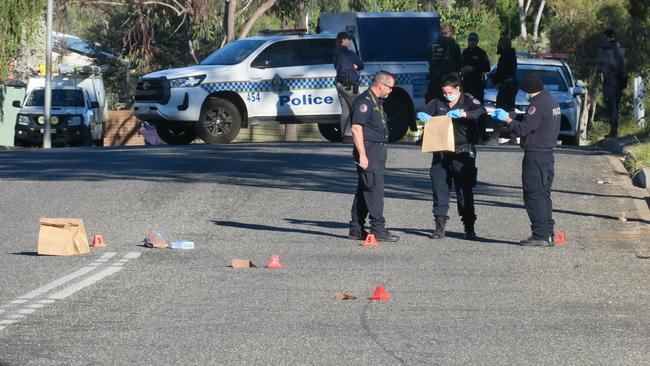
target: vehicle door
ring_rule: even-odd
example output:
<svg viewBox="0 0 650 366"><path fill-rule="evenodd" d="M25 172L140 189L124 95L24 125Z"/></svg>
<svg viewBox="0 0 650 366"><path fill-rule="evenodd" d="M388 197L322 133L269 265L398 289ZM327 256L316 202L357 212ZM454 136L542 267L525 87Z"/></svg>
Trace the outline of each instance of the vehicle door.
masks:
<svg viewBox="0 0 650 366"><path fill-rule="evenodd" d="M294 39L279 41L271 44L252 60L249 68L252 91L246 94L245 100L252 116L277 116L282 120L289 121L295 116L340 114L340 107L334 84L335 71L332 62L332 54L335 44L335 39Z"/></svg>

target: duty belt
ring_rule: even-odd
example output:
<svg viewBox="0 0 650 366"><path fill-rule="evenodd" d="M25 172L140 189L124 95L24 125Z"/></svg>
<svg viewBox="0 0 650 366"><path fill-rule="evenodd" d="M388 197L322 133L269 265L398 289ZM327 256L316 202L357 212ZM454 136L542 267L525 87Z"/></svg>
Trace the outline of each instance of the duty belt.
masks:
<svg viewBox="0 0 650 366"><path fill-rule="evenodd" d="M459 145L455 146L455 153L467 153L476 152L476 150L474 144L462 144L464 145Z"/></svg>

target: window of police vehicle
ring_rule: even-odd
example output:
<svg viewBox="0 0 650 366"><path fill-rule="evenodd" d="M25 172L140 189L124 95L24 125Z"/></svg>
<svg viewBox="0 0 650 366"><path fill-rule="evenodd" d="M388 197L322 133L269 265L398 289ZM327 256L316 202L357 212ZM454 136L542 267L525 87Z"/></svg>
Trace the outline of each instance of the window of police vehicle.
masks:
<svg viewBox="0 0 650 366"><path fill-rule="evenodd" d="M332 64L332 52L335 46L335 39L303 39L301 40L294 40L282 41L274 43L262 51L251 64L252 67L261 68L270 68L300 66L327 64Z"/></svg>
<svg viewBox="0 0 650 366"><path fill-rule="evenodd" d="M267 41L264 40L240 40L230 43L216 51L204 59L200 64L203 65L234 65L240 63Z"/></svg>

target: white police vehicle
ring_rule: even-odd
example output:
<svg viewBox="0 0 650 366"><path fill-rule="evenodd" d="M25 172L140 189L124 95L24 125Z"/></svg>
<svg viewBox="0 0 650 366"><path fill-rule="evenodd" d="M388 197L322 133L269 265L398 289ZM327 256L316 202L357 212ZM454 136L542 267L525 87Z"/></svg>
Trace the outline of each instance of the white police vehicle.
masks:
<svg viewBox="0 0 650 366"><path fill-rule="evenodd" d="M584 83L579 80L575 83L567 62L560 59L546 58L554 55L538 54L538 58L518 57L517 74L517 79L521 82L529 72L538 72L545 87L556 100L561 108L562 115L561 120L560 137L577 145L580 141L580 112L582 103L580 96L585 94ZM496 108L497 89L488 77L484 98L484 104L489 113ZM515 105L517 113L525 113L529 104L526 92L519 90L516 97ZM502 128L501 132L507 134L507 128ZM497 68L493 65L491 73Z"/></svg>
<svg viewBox="0 0 650 366"><path fill-rule="evenodd" d="M396 85L385 104L391 141L401 140L409 127L415 130L414 110L423 104L427 86L426 46L439 35L440 26L438 13L433 12L411 13L323 13L319 19L319 34L271 34L240 39L223 47L203 60L199 65L150 73L139 78L135 96L134 114L140 119L154 124L161 138L171 144L187 144L198 136L205 142L214 144L230 142L237 137L240 129L255 123L318 123L321 134L330 141L341 141L339 122L341 110L335 86L335 71L332 58L337 32L347 31L354 36L353 48L365 63L360 82L362 88L369 86L373 74L382 69L396 74Z"/></svg>

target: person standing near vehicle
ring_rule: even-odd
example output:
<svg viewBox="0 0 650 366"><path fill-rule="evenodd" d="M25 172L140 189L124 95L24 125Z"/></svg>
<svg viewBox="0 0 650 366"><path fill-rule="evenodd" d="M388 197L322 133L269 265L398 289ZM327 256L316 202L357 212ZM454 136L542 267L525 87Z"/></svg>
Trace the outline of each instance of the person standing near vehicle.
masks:
<svg viewBox="0 0 650 366"><path fill-rule="evenodd" d="M429 45L427 52L427 58L429 65L429 75L428 73L429 82L427 92L424 100L428 102L435 98L441 98L441 78L451 72L460 73L461 65L460 58L461 56L460 47L453 38L454 31L452 26L444 23L441 27L441 33L436 41Z"/></svg>
<svg viewBox="0 0 650 366"><path fill-rule="evenodd" d="M476 240L475 225L476 218L474 205L473 188L477 182L476 152L475 145L478 141L477 120L486 114L486 110L478 100L468 93L462 94L460 77L454 73L450 73L443 78L441 90L442 97L431 101L421 108L417 115L418 120L426 122L433 116L447 116L452 118L455 146L455 152L434 152L430 169L433 197L433 212L435 224L435 231L429 236L434 239L440 239L445 237L445 228L448 217L451 185L453 181L457 198L458 212L464 225L466 240Z"/></svg>
<svg viewBox="0 0 650 366"><path fill-rule="evenodd" d="M379 71L374 76L371 86L357 97L353 104L351 120L352 124L351 130L354 144L353 156L357 165L357 187L352 207L351 214L350 228L348 238L358 240L364 239L366 234L364 228L367 215L370 219L371 231L379 241L395 242L399 240L398 236L391 233L385 228L384 207L384 173L387 156L388 129L387 124L387 117L383 108L383 101L391 92L395 84L395 76L385 71Z"/></svg>
<svg viewBox="0 0 650 366"><path fill-rule="evenodd" d="M476 33L470 33L467 40L468 46L461 54L462 87L464 92L471 94L475 98L479 100L482 105L484 101L484 93L485 83L482 75L490 71L490 63L489 58L484 50L478 46L479 38ZM480 136L482 140L487 140L486 127L486 119L487 115L483 115L478 121L478 127Z"/></svg>
<svg viewBox="0 0 650 366"><path fill-rule="evenodd" d="M615 38L615 31L612 29L608 29L603 32L606 37L606 42L599 48L597 56L597 67L602 72L603 88L603 95L608 111L610 127L610 133L606 136L614 138L617 137L619 106L623 91L627 83L627 76L624 63L624 52Z"/></svg>
<svg viewBox="0 0 650 366"><path fill-rule="evenodd" d="M356 53L348 49L353 38L346 32L339 32L337 35L337 45L334 50L333 55L333 61L336 72L336 89L338 94L341 107L340 128L342 139L346 141L352 140L350 129L350 111L352 104L358 93L360 73L358 72L363 69L364 65Z"/></svg>
<svg viewBox="0 0 650 366"><path fill-rule="evenodd" d="M496 70L489 76L496 87L497 91L496 104L496 108L500 108L510 112L515 110L515 102L518 89L518 81L516 77L517 65L517 59L515 50L512 47L510 38L506 37L501 37L498 42L497 47L497 52L500 56L497 65ZM515 135L511 133L510 140L511 143L516 143L516 139ZM498 132L495 137L498 138Z"/></svg>
<svg viewBox="0 0 650 366"><path fill-rule="evenodd" d="M554 230L554 222L552 215L551 189L554 177L554 157L553 152L560 130L561 110L557 102L548 91L544 89L544 84L537 73L528 73L522 84L522 90L527 93L530 99L529 108L521 121L514 120L514 112L509 113L499 107L492 113L492 117L502 121L511 128L514 133L521 138L520 146L525 150L522 164L522 180L524 204L531 223L532 236L519 242L523 246L553 246Z"/></svg>

